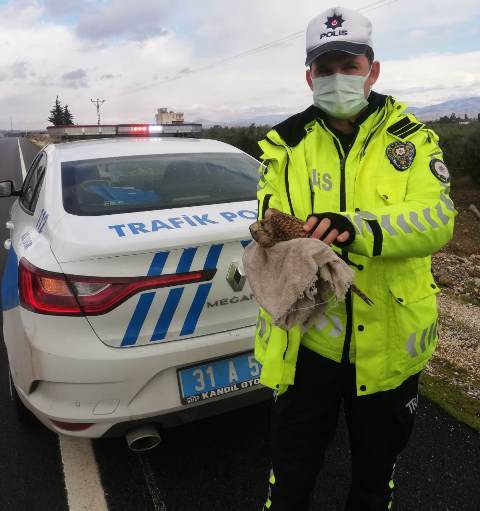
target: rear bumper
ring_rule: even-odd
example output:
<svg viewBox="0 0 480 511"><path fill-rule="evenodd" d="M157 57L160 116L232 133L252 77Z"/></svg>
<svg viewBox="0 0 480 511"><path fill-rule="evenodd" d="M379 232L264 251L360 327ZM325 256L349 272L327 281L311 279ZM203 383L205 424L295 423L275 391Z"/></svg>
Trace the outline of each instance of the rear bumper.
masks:
<svg viewBox="0 0 480 511"><path fill-rule="evenodd" d="M122 434L138 423L155 422L162 427L168 427L254 403L266 398L270 392L257 388L244 389L228 395L189 405L181 405L177 369L183 367L247 351L253 348L254 326L221 333L177 341L130 348L112 348L104 344L96 337L85 318L56 317L54 322L49 316L42 316L20 309L23 331L17 330L15 339L6 339L13 379L21 399L40 421L52 430L69 435L95 438L107 435ZM52 424L51 419L62 422L92 423L91 427L83 431L71 432L60 429ZM30 352L31 365L25 366L17 353ZM15 350L24 343L25 349Z"/></svg>
<svg viewBox="0 0 480 511"><path fill-rule="evenodd" d="M116 437L125 435L130 430L140 425L154 423L160 428L168 428L178 426L186 423L229 412L241 408L270 400L272 396L272 390L265 387L259 386L245 393L240 393L234 394L227 398L204 402L202 405L187 408L185 407L175 412L146 419L119 423L111 427L103 436L110 437Z"/></svg>
<svg viewBox="0 0 480 511"><path fill-rule="evenodd" d="M272 395L271 389L260 386L245 391L232 394L228 397L223 397L189 406L183 406L167 413L149 416L142 418L124 420L122 417L116 417L110 422L97 422L85 431L73 432L64 430L57 427L52 423L51 419L66 421L71 421L67 418L55 418L48 415L33 406L31 401L23 393L19 392L19 396L26 407L48 428L60 434L81 437L94 438L123 436L129 431L136 427L147 424L154 424L160 429L166 429L217 415L270 400ZM89 418L78 422L90 422Z"/></svg>

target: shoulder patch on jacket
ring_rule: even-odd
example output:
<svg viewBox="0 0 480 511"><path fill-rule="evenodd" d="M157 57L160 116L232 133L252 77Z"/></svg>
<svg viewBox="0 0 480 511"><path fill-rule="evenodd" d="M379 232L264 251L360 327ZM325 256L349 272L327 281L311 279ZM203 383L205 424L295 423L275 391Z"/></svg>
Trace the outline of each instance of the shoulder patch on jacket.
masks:
<svg viewBox="0 0 480 511"><path fill-rule="evenodd" d="M425 125L422 123L411 121L407 115L395 123L388 128L387 132L392 135L403 140L408 138L411 135L421 129Z"/></svg>
<svg viewBox="0 0 480 511"><path fill-rule="evenodd" d="M305 125L317 118L316 108L312 105L309 108L302 112L292 116L277 125L273 128L287 144L290 147L294 147L299 144L305 135Z"/></svg>

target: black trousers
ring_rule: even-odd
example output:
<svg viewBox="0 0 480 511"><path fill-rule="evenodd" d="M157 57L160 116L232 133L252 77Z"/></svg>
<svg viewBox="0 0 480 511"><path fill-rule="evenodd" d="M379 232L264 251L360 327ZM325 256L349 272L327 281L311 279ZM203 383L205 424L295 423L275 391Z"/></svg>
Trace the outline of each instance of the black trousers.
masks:
<svg viewBox="0 0 480 511"><path fill-rule="evenodd" d="M352 482L345 509L349 511L385 511L391 508L394 469L397 456L405 447L412 431L415 413L418 402L418 374L411 377L395 389L357 398L355 384L355 366L338 364L301 346L297 366L295 384L273 402L271 420L271 449L272 471L269 484L269 497L263 509L270 511L307 511L317 476L323 464L325 452L335 433L340 405L342 400L349 432L352 463Z"/></svg>

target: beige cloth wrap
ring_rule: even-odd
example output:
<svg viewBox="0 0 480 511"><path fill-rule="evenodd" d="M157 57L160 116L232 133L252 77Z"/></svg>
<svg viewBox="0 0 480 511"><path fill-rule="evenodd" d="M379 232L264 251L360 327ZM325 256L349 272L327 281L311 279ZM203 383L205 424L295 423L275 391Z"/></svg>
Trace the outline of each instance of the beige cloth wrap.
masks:
<svg viewBox="0 0 480 511"><path fill-rule="evenodd" d="M305 329L323 315L329 304L344 301L347 292L354 279L354 271L334 253L332 249L320 240L308 238L297 238L288 241L278 242L272 247L265 249L253 240L244 250L243 262L246 275L253 293L259 305L271 315L275 325L287 330L298 324Z"/></svg>

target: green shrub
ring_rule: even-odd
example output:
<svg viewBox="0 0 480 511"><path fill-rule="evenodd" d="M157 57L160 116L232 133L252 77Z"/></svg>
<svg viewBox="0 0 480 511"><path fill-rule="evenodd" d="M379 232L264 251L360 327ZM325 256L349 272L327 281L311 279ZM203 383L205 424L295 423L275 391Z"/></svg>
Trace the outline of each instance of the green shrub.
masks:
<svg viewBox="0 0 480 511"><path fill-rule="evenodd" d="M257 159L260 157L261 151L258 145L258 141L264 138L270 127L264 125L258 126L252 124L247 127L228 127L216 126L203 130L202 137L218 140L232 145L238 148Z"/></svg>
<svg viewBox="0 0 480 511"><path fill-rule="evenodd" d="M465 125L460 125L456 123L450 123L446 124L438 123L433 123L429 126L440 136L440 145L444 153L445 161L453 177L466 176L471 177L476 182L480 184L480 122L472 122L471 124Z"/></svg>
<svg viewBox="0 0 480 511"><path fill-rule="evenodd" d="M453 177L470 176L476 183L480 184L480 122L473 121L469 124L463 125L453 122L440 123L435 121L428 126L440 136L440 146L444 152L445 161ZM228 127L216 126L203 130L202 138L209 138L222 141L235 146L258 159L261 153L257 142L263 138L270 128L269 126L252 124L247 127Z"/></svg>

